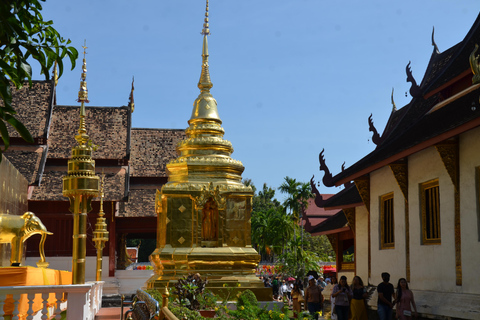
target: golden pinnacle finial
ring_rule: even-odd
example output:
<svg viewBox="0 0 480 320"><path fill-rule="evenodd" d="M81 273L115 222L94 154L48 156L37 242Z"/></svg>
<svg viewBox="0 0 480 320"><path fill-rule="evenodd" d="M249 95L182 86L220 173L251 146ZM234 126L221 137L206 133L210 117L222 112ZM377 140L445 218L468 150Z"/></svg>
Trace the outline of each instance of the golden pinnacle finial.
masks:
<svg viewBox="0 0 480 320"><path fill-rule="evenodd" d="M132 114L134 111L134 105L135 107L134 100L134 76L132 76L132 80L131 91L129 98L129 102L128 105L130 108Z"/></svg>
<svg viewBox="0 0 480 320"><path fill-rule="evenodd" d="M84 49L83 55L84 54L81 77L80 88L78 95L78 102L81 102L80 113L80 124L78 132L79 133L75 138L79 144L79 145L83 146L87 144L88 139L88 135L86 134L85 113L85 108L84 104L89 102L88 98L88 94L86 78L86 74L87 70L86 65L86 60L85 56L87 47L86 46L86 39L83 47Z"/></svg>
<svg viewBox="0 0 480 320"><path fill-rule="evenodd" d="M210 34L209 27L208 13L209 5L209 0L206 0L206 9L204 22L203 26L203 30L202 30L201 34L205 35L209 35Z"/></svg>
<svg viewBox="0 0 480 320"><path fill-rule="evenodd" d="M58 76L57 65L57 61L55 61L54 66L54 75L53 75L55 86L57 86L58 82Z"/></svg>
<svg viewBox="0 0 480 320"><path fill-rule="evenodd" d="M198 88L203 92L208 92L214 86L211 82L209 73L208 56L209 56L208 51L208 44L207 37L210 33L209 29L208 16L208 0L206 0L205 22L203 25L203 29L201 33L204 35L202 53L202 69L200 79L198 84Z"/></svg>
<svg viewBox="0 0 480 320"><path fill-rule="evenodd" d="M81 78L80 89L78 95L78 102L84 102L88 103L88 94L86 78L86 74L87 70L86 65L86 49L89 47L86 47L86 41L85 39L84 46L81 47L85 49L84 50L83 55L84 53L83 61Z"/></svg>

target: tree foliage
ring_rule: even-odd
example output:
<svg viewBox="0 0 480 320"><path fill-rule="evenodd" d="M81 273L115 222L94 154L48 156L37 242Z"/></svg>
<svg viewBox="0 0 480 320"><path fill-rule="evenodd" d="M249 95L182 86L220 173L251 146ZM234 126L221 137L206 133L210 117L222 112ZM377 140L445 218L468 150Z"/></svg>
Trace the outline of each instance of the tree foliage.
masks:
<svg viewBox="0 0 480 320"><path fill-rule="evenodd" d="M251 226L252 234L252 242L259 252L270 261L281 264L288 274L302 277L306 270L319 270L319 256L315 250L317 247L308 243L311 239L309 234L305 237L301 236L301 228L298 223L299 213L303 213L307 207L311 192L310 185L307 183L298 182L294 179L287 177L279 190L289 195L282 205L279 201L275 199L275 189L271 188L264 184L262 190L257 190L253 185L250 179L246 181L255 191L253 199L252 222Z"/></svg>
<svg viewBox="0 0 480 320"><path fill-rule="evenodd" d="M46 0L1 0L0 5L0 97L4 104L0 106L0 133L4 146L4 150L8 149L10 142L7 125L11 126L28 142L33 142L32 136L21 122L15 118L16 111L12 107L12 98L11 87L12 83L17 89L22 88L26 79L31 86L32 74L32 68L27 60L32 59L40 64L42 74L44 74L46 79L50 79L49 71L56 61L59 69L59 77L63 72L63 58L68 56L74 69L78 53L74 47L68 46L71 40L65 40L53 27L53 21L44 21L41 13L42 9L41 2ZM2 151L0 147L0 156Z"/></svg>

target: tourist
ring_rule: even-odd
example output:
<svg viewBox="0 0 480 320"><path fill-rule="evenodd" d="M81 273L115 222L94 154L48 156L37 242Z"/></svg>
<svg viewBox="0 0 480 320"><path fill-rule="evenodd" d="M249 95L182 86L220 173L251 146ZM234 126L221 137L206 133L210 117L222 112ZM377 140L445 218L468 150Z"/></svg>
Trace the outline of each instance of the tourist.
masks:
<svg viewBox="0 0 480 320"><path fill-rule="evenodd" d="M286 287L286 293L288 301L288 306L292 305L291 304L291 299L292 301L291 294L291 293L293 289L293 283L289 281L287 281L286 285L287 289Z"/></svg>
<svg viewBox="0 0 480 320"><path fill-rule="evenodd" d="M355 276L352 282L351 289L353 294L353 298L350 303L351 320L368 320L366 304L366 300L365 300L368 296L362 280L359 276Z"/></svg>
<svg viewBox="0 0 480 320"><path fill-rule="evenodd" d="M280 301L284 301L284 297L287 301L288 300L287 295L287 286L285 280L283 280L281 285L279 289L279 296L278 300Z"/></svg>
<svg viewBox="0 0 480 320"><path fill-rule="evenodd" d="M321 289L317 286L314 278L311 274L308 278L308 283L309 285L305 291L306 311L307 308L313 319L318 319L318 315L322 310L323 297L321 293Z"/></svg>
<svg viewBox="0 0 480 320"><path fill-rule="evenodd" d="M377 286L378 298L377 305L377 309L379 320L391 320L393 312L393 306L395 303L395 294L393 284L389 283L390 279L390 274L385 271L382 275L383 282ZM394 300L392 302L392 296Z"/></svg>
<svg viewBox="0 0 480 320"><path fill-rule="evenodd" d="M278 299L279 289L279 282L278 277L274 277L272 281L272 285L273 295L274 300L276 300Z"/></svg>
<svg viewBox="0 0 480 320"><path fill-rule="evenodd" d="M326 286L326 282L325 282L323 277L321 275L318 279L317 284L322 290L323 291Z"/></svg>
<svg viewBox="0 0 480 320"><path fill-rule="evenodd" d="M292 290L291 294L293 305L293 309L294 317L298 319L301 312L301 303L304 299L303 300L303 296L299 288L298 284L295 283Z"/></svg>
<svg viewBox="0 0 480 320"><path fill-rule="evenodd" d="M409 289L408 284L405 278L401 278L398 282L397 288L397 292L396 301L397 299L396 315L399 320L407 320L411 319L412 315L412 311L411 306L413 306L414 312L414 317L417 318L417 310L416 305L414 299L413 292Z"/></svg>
<svg viewBox="0 0 480 320"><path fill-rule="evenodd" d="M332 295L335 299L335 309L337 316L337 320L348 320L349 308L349 300L352 298L353 294L350 288L347 283L347 279L346 276L342 276L339 283L334 287Z"/></svg>

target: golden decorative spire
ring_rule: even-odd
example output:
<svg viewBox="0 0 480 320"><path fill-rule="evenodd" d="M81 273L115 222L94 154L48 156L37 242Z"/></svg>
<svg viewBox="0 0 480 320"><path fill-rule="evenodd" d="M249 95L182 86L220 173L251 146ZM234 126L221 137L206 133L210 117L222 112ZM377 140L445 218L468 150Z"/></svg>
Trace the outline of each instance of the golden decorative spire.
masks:
<svg viewBox="0 0 480 320"><path fill-rule="evenodd" d="M130 107L132 114L134 111L134 105L135 107L134 100L134 77L132 77L131 93L130 93L128 106Z"/></svg>
<svg viewBox="0 0 480 320"><path fill-rule="evenodd" d="M101 219L104 215L103 207L104 195L104 187L105 175L102 168L101 188L100 189L100 205L99 216Z"/></svg>
<svg viewBox="0 0 480 320"><path fill-rule="evenodd" d="M79 133L75 138L79 144L79 145L84 146L87 142L89 137L86 132L85 114L85 108L84 103L89 103L87 86L86 77L87 68L86 67L86 60L85 56L87 47L86 46L86 39L83 47L84 49L83 55L84 54L82 69L81 80L80 85L80 89L78 93L78 102L81 102L80 113L80 123L78 133Z"/></svg>
<svg viewBox="0 0 480 320"><path fill-rule="evenodd" d="M92 240L94 241L97 252L96 277L96 281L101 281L102 277L102 252L106 242L108 241L109 233L107 229L106 219L104 217L103 205L104 195L104 189L105 175L102 168L102 173L100 193L100 208L96 224L95 225L95 231L93 232L94 236Z"/></svg>
<svg viewBox="0 0 480 320"><path fill-rule="evenodd" d="M190 120L197 119L205 119L214 120L221 123L218 113L216 101L210 93L210 90L213 86L210 77L209 71L208 56L209 58L207 36L210 35L209 26L208 0L206 0L206 9L203 27L201 34L203 34L202 63L202 68L200 78L198 83L198 87L201 91L194 103L194 107L191 118Z"/></svg>
<svg viewBox="0 0 480 320"><path fill-rule="evenodd" d="M57 86L58 82L58 76L57 65L57 61L55 61L54 66L54 75L53 75L55 86Z"/></svg>

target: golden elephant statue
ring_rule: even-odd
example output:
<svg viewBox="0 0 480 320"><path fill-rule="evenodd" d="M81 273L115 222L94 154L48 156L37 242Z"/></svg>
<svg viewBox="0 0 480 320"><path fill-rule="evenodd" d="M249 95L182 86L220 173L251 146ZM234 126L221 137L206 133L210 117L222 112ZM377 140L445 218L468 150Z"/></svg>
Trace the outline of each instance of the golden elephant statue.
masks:
<svg viewBox="0 0 480 320"><path fill-rule="evenodd" d="M12 266L20 266L23 250L23 242L33 235L37 234L41 234L42 236L39 246L40 258L36 266L44 268L48 267L49 263L45 261L44 246L45 240L47 235L52 235L53 233L47 231L46 228L38 217L32 212L27 212L21 216L6 214L0 214L0 243L11 243L11 256L10 261Z"/></svg>

